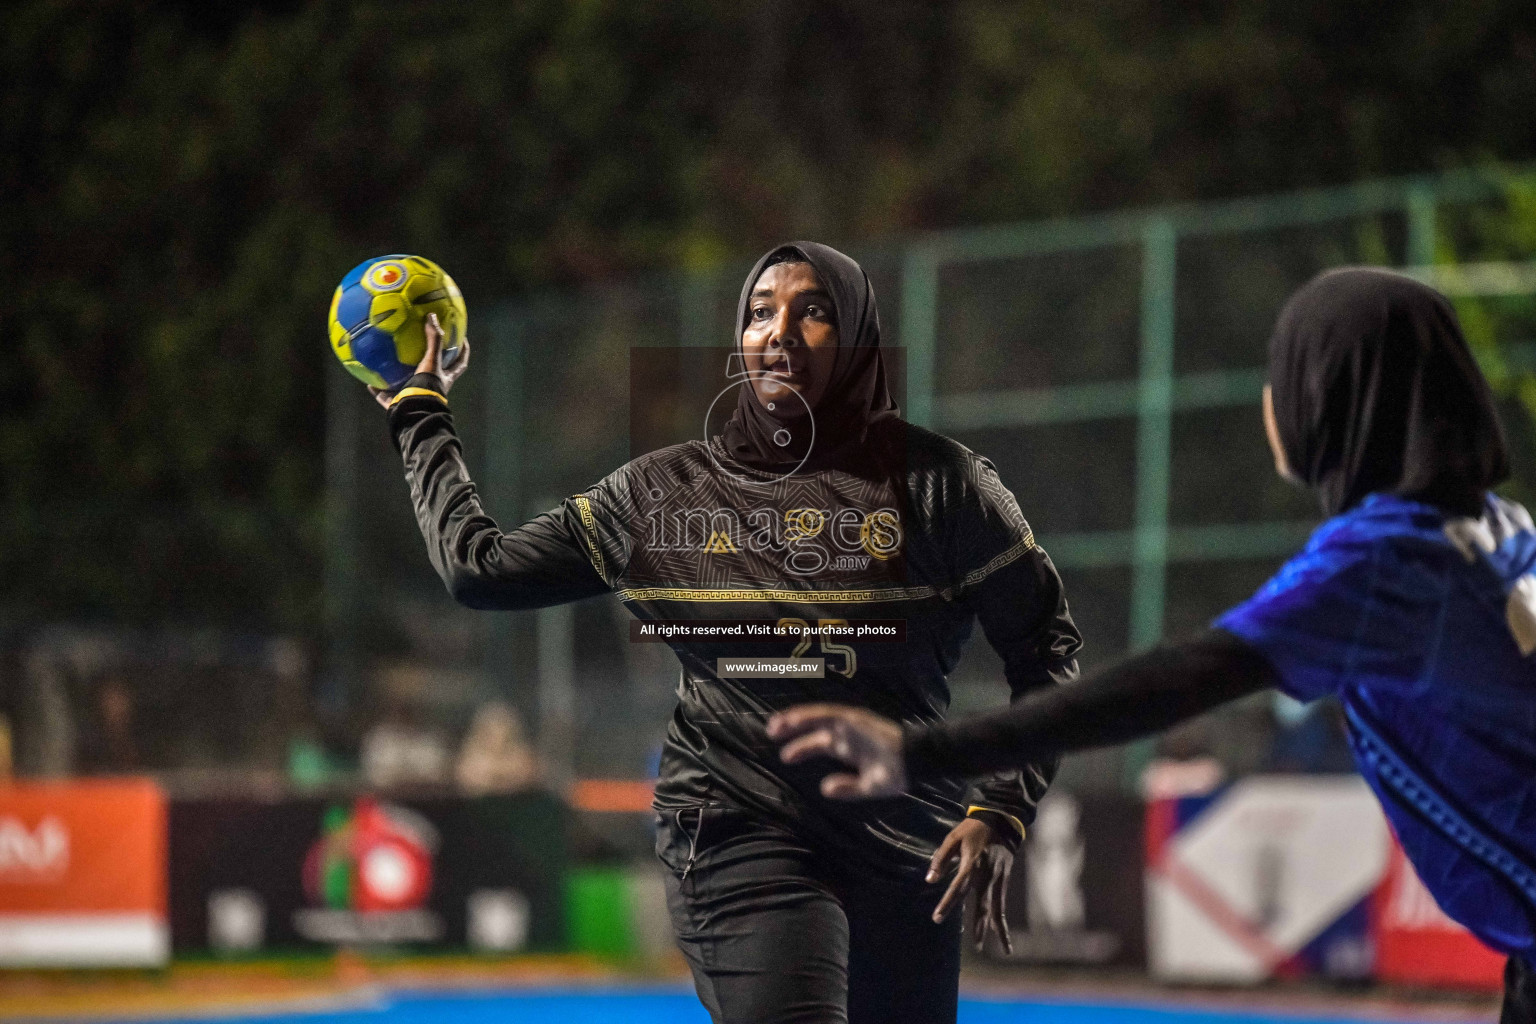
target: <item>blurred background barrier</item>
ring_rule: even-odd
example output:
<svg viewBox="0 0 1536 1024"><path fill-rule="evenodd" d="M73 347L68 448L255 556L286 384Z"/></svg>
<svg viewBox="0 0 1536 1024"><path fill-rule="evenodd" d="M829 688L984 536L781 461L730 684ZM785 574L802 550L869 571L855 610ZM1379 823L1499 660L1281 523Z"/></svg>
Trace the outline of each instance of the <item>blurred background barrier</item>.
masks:
<svg viewBox="0 0 1536 1024"><path fill-rule="evenodd" d="M170 812L171 938L177 952L247 956L344 947L470 950L489 954L566 949L567 816L562 802L543 793L472 797L390 795L257 801L226 798L173 801Z"/></svg>
<svg viewBox="0 0 1536 1024"><path fill-rule="evenodd" d="M1012 932L1013 953L1006 953L994 937L985 952L989 960L1004 964L1143 969L1146 965L1146 945L1142 801L1134 796L1112 792L1078 795L1058 786L1047 795L1013 865L1007 904Z"/></svg>
<svg viewBox="0 0 1536 1024"><path fill-rule="evenodd" d="M225 797L166 799L151 780L120 779L0 787L0 966L158 966L175 954L227 962L352 950L405 954L584 953L609 961L656 966L675 960L660 866L574 823L564 802L544 792L466 797L405 792L260 799ZM1142 800L1115 792L1079 795L1058 787L1044 801L1014 867L1010 896L1014 951L990 941L984 959L996 965L1147 971L1161 982L1254 985L1283 977L1496 991L1504 961L1443 915L1408 864L1366 786L1356 775L1255 775L1227 785L1180 770L1181 794Z"/></svg>
<svg viewBox="0 0 1536 1024"><path fill-rule="evenodd" d="M1390 842L1387 824L1365 782L1353 776L1276 777L1253 776L1210 794L1155 801L1146 815L1150 968L1162 979L1255 983L1270 977L1316 974L1345 979L1368 979L1374 967L1370 914L1371 896L1386 873Z"/></svg>
<svg viewBox="0 0 1536 1024"><path fill-rule="evenodd" d="M166 964L172 951L167 916L166 805L161 790L152 780L124 778L0 785L0 967L51 966L150 967Z"/></svg>
<svg viewBox="0 0 1536 1024"><path fill-rule="evenodd" d="M1153 800L1146 811L1147 934L1149 970L1154 977L1171 982L1259 984L1272 979L1318 977L1342 981L1380 980L1412 985L1502 989L1504 960L1439 911L1404 856L1367 785L1358 776L1253 776L1210 792Z"/></svg>

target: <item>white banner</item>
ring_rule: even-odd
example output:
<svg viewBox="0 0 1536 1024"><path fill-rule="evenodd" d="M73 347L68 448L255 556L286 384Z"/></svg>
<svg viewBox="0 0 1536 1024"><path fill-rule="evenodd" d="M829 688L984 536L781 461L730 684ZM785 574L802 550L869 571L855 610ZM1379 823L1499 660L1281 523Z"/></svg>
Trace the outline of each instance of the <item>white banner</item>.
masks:
<svg viewBox="0 0 1536 1024"><path fill-rule="evenodd" d="M1354 776L1274 776L1249 778L1231 786L1202 808L1199 801L1173 800L1154 802L1149 814L1147 895L1149 963L1153 975L1167 980L1254 982L1279 974L1321 973L1338 977L1365 977L1373 967L1369 931L1369 899L1385 872L1390 839L1385 819L1365 782Z"/></svg>
<svg viewBox="0 0 1536 1024"><path fill-rule="evenodd" d="M53 967L86 964L108 967L161 966L168 960L170 950L169 931L163 916L149 913L0 915L0 962L11 967Z"/></svg>

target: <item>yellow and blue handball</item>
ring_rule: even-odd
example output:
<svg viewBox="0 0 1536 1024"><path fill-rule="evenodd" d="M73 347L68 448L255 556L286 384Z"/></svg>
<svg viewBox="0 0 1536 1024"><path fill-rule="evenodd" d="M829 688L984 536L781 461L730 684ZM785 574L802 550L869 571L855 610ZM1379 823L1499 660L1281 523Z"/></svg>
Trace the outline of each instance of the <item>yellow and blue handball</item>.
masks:
<svg viewBox="0 0 1536 1024"><path fill-rule="evenodd" d="M461 291L450 276L434 262L419 256L398 254L372 258L359 264L344 277L333 296L329 314L329 337L333 352L352 375L378 389L395 390L406 382L425 353L425 323L429 314L436 313L443 332L442 367L449 367L457 358L467 332L467 312Z"/></svg>

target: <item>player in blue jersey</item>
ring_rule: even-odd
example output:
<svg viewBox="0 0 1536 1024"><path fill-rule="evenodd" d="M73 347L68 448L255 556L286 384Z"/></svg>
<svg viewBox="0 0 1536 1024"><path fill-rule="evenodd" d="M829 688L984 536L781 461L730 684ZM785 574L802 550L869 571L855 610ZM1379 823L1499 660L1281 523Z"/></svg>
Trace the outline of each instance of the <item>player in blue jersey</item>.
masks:
<svg viewBox="0 0 1536 1024"><path fill-rule="evenodd" d="M1253 598L1222 615L1205 634L1134 657L1071 686L1041 691L1005 713L953 724L901 726L865 710L813 704L780 714L769 725L788 762L827 754L857 769L824 778L824 793L847 798L889 795L930 777L968 775L1150 734L1234 698L1272 686L1305 701L1331 694L1341 700L1357 764L1383 806L1417 872L1443 909L1490 946L1509 954L1502 1021L1536 1022L1536 630L1536 534L1527 510L1488 491L1508 475L1506 446L1491 395L1445 298L1423 284L1382 270L1347 269L1324 273L1296 293L1283 310L1271 341L1264 419L1279 473L1317 491L1328 519L1297 554Z"/></svg>

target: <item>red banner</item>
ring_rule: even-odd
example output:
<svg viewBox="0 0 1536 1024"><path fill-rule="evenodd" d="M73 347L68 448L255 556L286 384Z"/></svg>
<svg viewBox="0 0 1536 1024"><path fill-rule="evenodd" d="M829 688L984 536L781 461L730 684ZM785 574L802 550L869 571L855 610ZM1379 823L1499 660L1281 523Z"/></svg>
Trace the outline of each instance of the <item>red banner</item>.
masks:
<svg viewBox="0 0 1536 1024"><path fill-rule="evenodd" d="M168 958L166 807L161 790L150 780L124 779L0 786L0 965L150 965L162 963Z"/></svg>
<svg viewBox="0 0 1536 1024"><path fill-rule="evenodd" d="M1419 985L1500 989L1506 957L1489 949L1464 928L1445 915L1417 875L1394 837L1387 871L1376 894L1373 909L1377 977L1381 980Z"/></svg>

